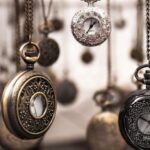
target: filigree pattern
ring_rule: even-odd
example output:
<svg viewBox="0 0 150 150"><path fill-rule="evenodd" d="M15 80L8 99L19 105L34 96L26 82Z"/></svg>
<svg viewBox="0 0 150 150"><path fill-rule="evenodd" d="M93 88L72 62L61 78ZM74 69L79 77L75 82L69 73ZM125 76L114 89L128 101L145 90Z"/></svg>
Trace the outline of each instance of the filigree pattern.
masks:
<svg viewBox="0 0 150 150"><path fill-rule="evenodd" d="M138 121L141 116L145 114L150 114L150 100L148 98L144 97L143 98L139 98L138 101L136 98L136 102L131 105L126 111L125 118L124 117L126 127L126 131L128 135L134 144L139 146L142 147L146 148L150 148L150 135L143 134L138 127Z"/></svg>
<svg viewBox="0 0 150 150"><path fill-rule="evenodd" d="M55 95L52 87L49 82L49 81L44 78L40 77L36 77L26 82L24 87L20 93L18 101L18 115L20 122L21 126L26 130L26 132L35 134L40 133L44 131L48 128L52 121L54 117L55 113ZM33 95L38 92L41 92L46 95L46 96L48 100L48 108L46 114L40 119L36 119L31 115L30 110L30 100Z"/></svg>
<svg viewBox="0 0 150 150"><path fill-rule="evenodd" d="M72 32L76 40L80 42L82 44L86 46L96 46L102 44L109 36L111 32L111 23L109 17L108 18L102 10L95 7L89 7L76 13L73 18L71 28L72 28ZM86 19L88 19L89 18L94 18L99 21L100 27L100 29L93 35L86 34L83 28L83 25Z"/></svg>

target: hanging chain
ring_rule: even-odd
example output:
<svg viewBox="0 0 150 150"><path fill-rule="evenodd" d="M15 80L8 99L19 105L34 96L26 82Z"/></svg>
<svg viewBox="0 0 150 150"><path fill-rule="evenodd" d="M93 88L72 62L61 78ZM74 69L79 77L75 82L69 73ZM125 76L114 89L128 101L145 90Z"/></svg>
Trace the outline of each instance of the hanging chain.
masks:
<svg viewBox="0 0 150 150"><path fill-rule="evenodd" d="M18 72L20 69L20 52L19 54L20 41L21 37L20 36L20 13L19 4L19 0L14 0L15 6L15 28L16 32L15 30L16 35L15 33L16 38L15 39L15 43L16 57L16 71Z"/></svg>
<svg viewBox="0 0 150 150"><path fill-rule="evenodd" d="M146 0L146 28L147 32L146 30L147 34L147 58L149 62L150 65L150 0Z"/></svg>
<svg viewBox="0 0 150 150"><path fill-rule="evenodd" d="M34 6L33 2L34 4L33 0L25 0L25 18L26 16L25 21L25 32L27 37L30 42L32 41L33 27L33 4Z"/></svg>
<svg viewBox="0 0 150 150"><path fill-rule="evenodd" d="M112 66L111 53L111 34L110 37L108 39L108 51L107 58L108 72L108 76L107 83L108 81L107 85L107 89L108 88L112 86ZM110 15L110 0L107 0L107 10L109 17Z"/></svg>
<svg viewBox="0 0 150 150"><path fill-rule="evenodd" d="M48 11L46 16L46 10L44 2L44 0L41 0L42 7L43 17L45 25L47 25L48 19L50 15L52 5L53 1L54 0L50 0L48 7Z"/></svg>

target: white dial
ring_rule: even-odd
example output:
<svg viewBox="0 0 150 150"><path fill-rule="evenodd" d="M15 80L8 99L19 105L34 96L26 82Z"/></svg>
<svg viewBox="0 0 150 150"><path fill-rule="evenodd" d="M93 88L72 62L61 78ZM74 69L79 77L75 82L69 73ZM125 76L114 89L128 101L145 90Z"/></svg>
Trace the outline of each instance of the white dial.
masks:
<svg viewBox="0 0 150 150"><path fill-rule="evenodd" d="M85 20L84 24L83 28L84 26L84 30L86 34L91 35L95 35L97 31L101 30L100 29L100 24L98 20L94 18L89 18Z"/></svg>
<svg viewBox="0 0 150 150"><path fill-rule="evenodd" d="M36 118L39 118L43 116L45 111L46 111L47 104L46 103L46 96L45 98L44 94L38 93L34 95L31 99L30 104L30 108L32 116Z"/></svg>

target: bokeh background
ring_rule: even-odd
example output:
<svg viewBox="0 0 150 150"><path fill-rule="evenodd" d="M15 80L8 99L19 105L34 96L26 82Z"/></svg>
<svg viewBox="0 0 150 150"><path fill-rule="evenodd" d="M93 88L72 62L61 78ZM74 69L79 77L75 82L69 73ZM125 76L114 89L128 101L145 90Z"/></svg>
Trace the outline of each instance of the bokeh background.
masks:
<svg viewBox="0 0 150 150"><path fill-rule="evenodd" d="M77 96L74 102L68 105L63 105L58 103L56 118L51 128L45 136L41 145L41 149L62 150L86 150L88 149L86 141L86 132L88 124L93 115L99 112L101 108L96 106L95 102L93 100L93 96L96 91L101 89L105 89L107 84L107 41L101 45L96 47L90 48L90 51L95 59L89 64L85 64L81 59L82 54L85 52L86 48L78 43L74 38L71 32L71 28L70 27L72 18L77 11L87 6L87 4L79 0L53 0L52 11L49 20L56 17L63 21L64 27L62 30L48 34L49 36L58 42L60 49L60 55L58 61L50 67L45 68L37 64L36 65L36 70L41 70L49 75L53 73L57 82L64 79L64 70L68 70L68 74L67 78L75 84L78 90ZM136 18L137 10L136 6L138 0L111 0L112 39L111 43L112 45L112 63L113 79L116 85L124 90L129 92L137 89L132 80L133 74L137 66L137 62L131 58L130 54L137 41L137 25ZM14 46L15 40L15 19L14 21L15 13L14 0L0 0L0 84L1 82L0 93L3 89L3 85L16 73L16 65L13 60L16 50ZM39 0L35 0L34 25L34 41L37 42L41 40L42 36L38 31L38 26L43 23L41 1ZM107 11L106 10L107 1L102 0L95 5ZM118 22L124 20L124 26L120 28L117 25ZM24 17L22 13L21 18L21 29L23 33L23 21ZM23 0L20 0L20 6L23 10ZM144 44L143 46L143 51L146 52ZM50 0L44 0L48 4ZM143 28L143 33L145 30L145 25ZM142 40L145 40L144 36ZM119 100L123 102L123 99ZM107 139L107 135L105 135Z"/></svg>

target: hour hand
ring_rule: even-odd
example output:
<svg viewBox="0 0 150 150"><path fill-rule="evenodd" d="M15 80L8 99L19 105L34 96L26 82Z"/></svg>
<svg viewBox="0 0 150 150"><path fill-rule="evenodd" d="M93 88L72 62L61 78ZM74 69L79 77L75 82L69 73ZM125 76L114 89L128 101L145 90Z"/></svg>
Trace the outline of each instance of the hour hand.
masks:
<svg viewBox="0 0 150 150"><path fill-rule="evenodd" d="M149 121L142 117L139 118L146 122L150 122Z"/></svg>

